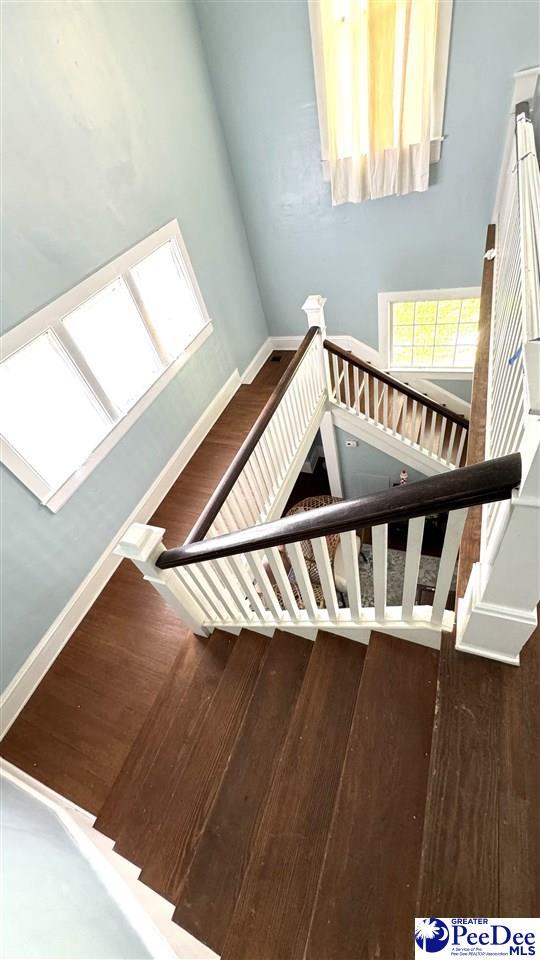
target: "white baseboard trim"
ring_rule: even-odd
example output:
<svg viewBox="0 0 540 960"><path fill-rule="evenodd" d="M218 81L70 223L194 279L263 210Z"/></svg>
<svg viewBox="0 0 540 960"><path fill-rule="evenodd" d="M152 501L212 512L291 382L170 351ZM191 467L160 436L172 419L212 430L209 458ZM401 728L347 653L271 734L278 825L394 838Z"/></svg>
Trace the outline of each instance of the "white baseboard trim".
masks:
<svg viewBox="0 0 540 960"><path fill-rule="evenodd" d="M242 384L251 384L268 358L271 354L274 348L272 338L268 337L263 343L252 360L248 365L241 376L241 380Z"/></svg>
<svg viewBox="0 0 540 960"><path fill-rule="evenodd" d="M135 522L146 523L152 515L236 392L241 383L239 372L235 370L163 469L139 503L127 518L97 562L9 684L0 699L0 737L4 736L72 634L97 598L120 563L122 558L112 553L114 548L129 526Z"/></svg>
<svg viewBox="0 0 540 960"><path fill-rule="evenodd" d="M367 344L352 336L344 335L334 335L327 330L327 338L343 349L351 352L356 356L376 366L380 366L380 356L378 351ZM277 336L272 336L268 338L273 350L296 350L302 341L303 336L299 335L281 335Z"/></svg>
<svg viewBox="0 0 540 960"><path fill-rule="evenodd" d="M282 336L272 336L268 338L273 350L296 350L300 345L303 339L303 335L286 335Z"/></svg>

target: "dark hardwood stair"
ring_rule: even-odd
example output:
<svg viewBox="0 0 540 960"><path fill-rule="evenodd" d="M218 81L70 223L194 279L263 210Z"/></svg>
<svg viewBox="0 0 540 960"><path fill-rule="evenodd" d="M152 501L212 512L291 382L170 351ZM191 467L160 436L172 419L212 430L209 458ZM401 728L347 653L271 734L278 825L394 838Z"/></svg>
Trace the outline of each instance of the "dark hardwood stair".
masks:
<svg viewBox="0 0 540 960"><path fill-rule="evenodd" d="M164 804L162 796L154 799L161 804L160 828L155 837L152 851L143 866L140 879L171 902L175 902L219 789L237 738L241 730L269 645L268 638L244 629L237 639L211 703L211 708L205 713L188 755L178 771Z"/></svg>
<svg viewBox="0 0 540 960"><path fill-rule="evenodd" d="M287 957L302 960L337 790L363 665L365 649L362 645L330 634L320 633L316 642L253 848L251 858L222 953L222 960L280 960Z"/></svg>
<svg viewBox="0 0 540 960"><path fill-rule="evenodd" d="M401 960L410 955L412 930L420 856L436 690L438 655L434 650L373 631L369 643L331 827L305 960L356 960L380 956L387 960Z"/></svg>
<svg viewBox="0 0 540 960"><path fill-rule="evenodd" d="M191 637L160 693L95 825L116 840L115 849L142 868L140 879L175 905L174 920L226 960L394 960L410 955L411 924L417 891L439 654L434 650L380 633L372 633L369 646L320 631L315 642L278 631L270 639L244 629L237 638L216 631L206 642Z"/></svg>
<svg viewBox="0 0 540 960"><path fill-rule="evenodd" d="M194 859L181 889L173 919L217 952L221 950L250 857L260 813L264 805L305 673L312 647L311 641L276 632L269 646L253 697L215 803L198 844Z"/></svg>
<svg viewBox="0 0 540 960"><path fill-rule="evenodd" d="M193 735L208 708L237 637L216 630L206 642L189 633L186 638L186 645L180 653L145 722L95 823L96 829L115 840L115 850L141 867L145 857L145 851L152 849L153 838L158 825L163 799L170 789L171 779L181 766L182 755L188 750Z"/></svg>

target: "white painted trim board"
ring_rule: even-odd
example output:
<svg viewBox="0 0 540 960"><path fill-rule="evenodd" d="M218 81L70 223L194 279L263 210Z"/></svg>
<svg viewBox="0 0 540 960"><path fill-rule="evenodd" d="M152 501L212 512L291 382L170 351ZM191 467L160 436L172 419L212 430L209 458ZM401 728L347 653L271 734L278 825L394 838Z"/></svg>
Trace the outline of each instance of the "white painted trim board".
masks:
<svg viewBox="0 0 540 960"><path fill-rule="evenodd" d="M4 736L72 634L97 598L122 560L112 552L118 541L133 522L146 523L152 515L236 392L241 383L239 372L235 370L218 393L203 415L185 438L139 503L124 522L94 566L4 691L0 699L0 737Z"/></svg>

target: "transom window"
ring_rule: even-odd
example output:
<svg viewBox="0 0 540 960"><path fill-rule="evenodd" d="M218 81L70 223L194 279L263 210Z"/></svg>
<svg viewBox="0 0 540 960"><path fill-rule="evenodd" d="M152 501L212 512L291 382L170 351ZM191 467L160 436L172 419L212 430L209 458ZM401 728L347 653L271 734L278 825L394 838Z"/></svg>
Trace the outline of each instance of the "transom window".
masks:
<svg viewBox="0 0 540 960"><path fill-rule="evenodd" d="M384 357L382 363L394 370L401 370L453 372L460 371L466 374L473 371L478 333L480 300L478 289L464 291L436 291L423 293L381 294L379 298L380 306L380 331Z"/></svg>
<svg viewBox="0 0 540 960"><path fill-rule="evenodd" d="M53 511L58 509L159 393L213 329L178 228L176 220L161 229L2 337L0 344L0 419L1 459L23 483Z"/></svg>

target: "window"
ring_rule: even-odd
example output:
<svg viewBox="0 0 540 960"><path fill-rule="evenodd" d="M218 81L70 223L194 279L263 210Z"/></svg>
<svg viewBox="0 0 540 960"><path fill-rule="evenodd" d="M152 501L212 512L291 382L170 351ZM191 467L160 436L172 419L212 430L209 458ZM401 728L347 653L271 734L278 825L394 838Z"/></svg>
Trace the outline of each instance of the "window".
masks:
<svg viewBox="0 0 540 960"><path fill-rule="evenodd" d="M5 335L0 339L0 412L1 460L52 511L57 511L213 330L176 221L161 229Z"/></svg>
<svg viewBox="0 0 540 960"><path fill-rule="evenodd" d="M379 295L379 318L381 361L388 369L429 373L435 376L457 374L466 376L473 371L478 331L480 301L478 288L469 289L413 292Z"/></svg>
<svg viewBox="0 0 540 960"><path fill-rule="evenodd" d="M331 184L332 203L355 202L428 189L429 164L440 157L452 10L452 0L337 0L308 0L324 175Z"/></svg>

